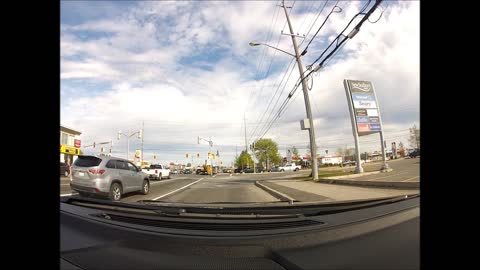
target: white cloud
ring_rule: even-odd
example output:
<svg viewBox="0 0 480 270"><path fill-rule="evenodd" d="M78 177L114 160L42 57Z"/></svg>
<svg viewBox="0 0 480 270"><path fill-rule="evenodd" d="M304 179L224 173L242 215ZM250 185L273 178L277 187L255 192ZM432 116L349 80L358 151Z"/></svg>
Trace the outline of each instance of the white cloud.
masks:
<svg viewBox="0 0 480 270"><path fill-rule="evenodd" d="M84 141L115 139L117 130L138 129L145 120L145 141L151 149L172 146L177 148L166 150L162 153L166 160L180 159L187 151L204 151L209 147L195 145L197 136L211 137L228 159L235 155L233 145L243 146L243 112L248 116L247 135L251 133L260 119L277 87L272 87L280 81L291 58L273 50L266 50L266 57L260 68L264 75L271 56L275 53L272 70L265 80L256 81L252 80L264 48L247 46L250 41L267 42L266 37L275 7L275 2L140 2L117 17L83 22L77 25L61 25L61 80L65 87L74 79L109 82L111 87L94 91L85 86L85 91L92 91L92 95L76 96L68 90L62 96L61 113L62 123L81 130ZM365 22L360 32L344 46L341 52L314 79L314 88L310 91L319 147L333 150L340 145L353 143L343 83L344 78L372 80L376 87L387 138L399 139L419 117L419 2L401 3L389 6L377 24ZM300 87L294 102L267 134L283 145L308 143L308 132L300 130L299 120L305 118L305 107ZM333 15L303 58L305 66L318 56L323 48L318 41L332 39L360 8L360 3L342 2L343 13ZM279 14L269 45L275 45L285 21L283 10ZM278 104L282 103L298 77L298 70L296 66ZM293 52L290 37L282 35L278 47ZM292 22L295 27L299 27L304 18L293 11ZM328 5L311 31L318 28L332 6ZM372 135L361 139L373 150L375 146ZM315 15L312 11L305 21L304 30ZM114 147L122 152L127 147L121 142ZM86 32L100 34L86 39L82 37ZM133 142L131 149L138 146L138 142ZM147 150L150 156L154 150Z"/></svg>

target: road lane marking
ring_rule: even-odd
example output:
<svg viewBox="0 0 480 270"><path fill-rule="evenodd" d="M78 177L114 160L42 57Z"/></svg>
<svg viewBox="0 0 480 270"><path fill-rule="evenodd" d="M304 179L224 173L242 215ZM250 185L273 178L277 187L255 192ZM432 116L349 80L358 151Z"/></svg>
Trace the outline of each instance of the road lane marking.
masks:
<svg viewBox="0 0 480 270"><path fill-rule="evenodd" d="M416 177L412 177L401 181L403 182L412 180L416 178L419 178L419 176L414 176Z"/></svg>
<svg viewBox="0 0 480 270"><path fill-rule="evenodd" d="M157 200L164 197L176 192L177 192L190 186L200 181L205 178L200 178L200 179L189 184L178 189L172 191L168 193L155 198L152 200Z"/></svg>

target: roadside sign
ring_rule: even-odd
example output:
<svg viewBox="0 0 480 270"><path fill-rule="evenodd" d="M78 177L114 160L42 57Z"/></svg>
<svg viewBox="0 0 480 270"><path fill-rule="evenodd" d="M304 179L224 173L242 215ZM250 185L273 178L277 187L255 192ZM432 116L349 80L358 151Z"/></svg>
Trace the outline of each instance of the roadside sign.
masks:
<svg viewBox="0 0 480 270"><path fill-rule="evenodd" d="M382 129L379 114L378 104L372 83L368 81L350 80L344 80L347 93L349 96L349 106L355 113L355 117L354 119L358 136L368 135L374 133L381 132Z"/></svg>
<svg viewBox="0 0 480 270"><path fill-rule="evenodd" d="M360 156L359 141L359 137L375 133L380 133L380 144L382 149L383 163L382 170L386 170L389 168L386 162L385 151L386 146L385 143L378 103L373 84L369 81L353 80L344 79L344 83L348 104L355 143L356 157L357 161L361 160ZM362 173L363 169L360 162L357 162L357 166L353 173Z"/></svg>

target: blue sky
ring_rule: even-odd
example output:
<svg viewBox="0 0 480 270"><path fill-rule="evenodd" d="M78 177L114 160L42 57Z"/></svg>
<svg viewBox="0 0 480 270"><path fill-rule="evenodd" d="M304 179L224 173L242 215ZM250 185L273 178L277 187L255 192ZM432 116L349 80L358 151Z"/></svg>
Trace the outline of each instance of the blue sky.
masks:
<svg viewBox="0 0 480 270"><path fill-rule="evenodd" d="M154 153L161 157L162 162L179 161L188 153L207 152L208 145L196 145L196 136L211 137L227 164L235 157L235 145L240 151L244 146L243 115L247 117L247 137L249 141L255 139L271 112L276 111L293 87L299 75L295 65L289 80L285 80L290 72L287 67L291 60L290 56L263 46L252 47L247 44L251 41L266 43L293 53L291 37L280 34L285 25L285 13L272 1L204 1L187 2L147 1L61 1L61 124L83 131L82 144L115 139L118 131L137 130L145 121L145 158L151 158ZM407 129L415 123L419 124L419 1L389 2L371 16L371 21L377 20L381 10L385 10L378 22L374 24L366 22L358 34L348 42L329 64L313 77L313 87L310 94L316 129L317 143L321 152L328 148L331 153L341 146L354 146L343 83L344 78L370 80L376 86L386 138L407 143ZM285 112L264 136L275 139L283 149L295 145L303 153L308 140L308 133L300 130L299 121L306 116L300 88ZM337 1L328 1L318 17L325 1L286 1L287 6L293 5L290 14L295 32L306 36L304 44L301 38L297 39L301 52ZM302 59L304 67L314 61L366 2L339 1L342 13L333 13ZM363 136L363 150L378 150L380 145L375 142L378 135ZM122 140L115 143L114 154L126 157L126 141ZM131 140L130 148L132 152L139 147L139 140ZM266 114L262 117L272 97L274 99ZM278 106L272 108L278 98Z"/></svg>

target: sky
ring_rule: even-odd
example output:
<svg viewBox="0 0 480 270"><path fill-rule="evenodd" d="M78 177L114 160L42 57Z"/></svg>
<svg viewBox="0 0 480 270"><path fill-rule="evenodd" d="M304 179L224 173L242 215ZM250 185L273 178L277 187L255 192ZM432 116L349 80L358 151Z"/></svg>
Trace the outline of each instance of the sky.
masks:
<svg viewBox="0 0 480 270"><path fill-rule="evenodd" d="M265 43L294 54L284 11L275 1L144 1L61 1L60 99L61 125L81 131L82 146L113 140L113 155L125 158L127 153L127 138L117 139L117 133L132 134L144 127L144 159L152 161L155 153L159 163L179 162L187 163L186 153L194 164L203 163L209 150L208 139L213 142L213 152L218 151L223 164L230 165L236 154L245 149L245 132L248 144L259 138L270 138L277 142L281 155L286 155L286 149L295 146L301 154L306 154L309 138L308 131L300 129L300 120L306 118L305 104L301 87L294 93L286 108L270 126L271 121L299 78L298 68L291 56L265 46L249 46L249 42ZM343 79L365 80L373 82L378 100L387 145L402 142L408 148L408 129L414 125L419 126L419 1L385 1L362 26L358 34L348 41L308 82L318 154L333 153L340 147L355 147ZM300 52L312 41L302 59L304 68L313 63L367 2L362 1L286 1L290 18ZM361 152L381 150L379 133L360 137ZM129 139L131 159L135 150L141 149L141 140L133 136ZM335 5L340 12L333 12L313 40L312 38ZM358 16L346 30L346 35L362 17ZM98 153L99 149L85 148L86 153Z"/></svg>

